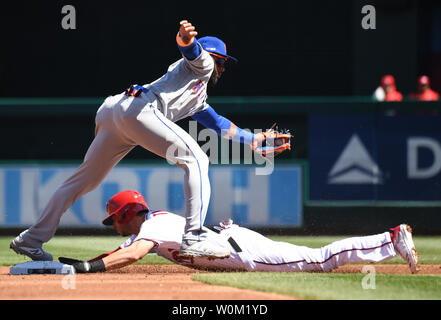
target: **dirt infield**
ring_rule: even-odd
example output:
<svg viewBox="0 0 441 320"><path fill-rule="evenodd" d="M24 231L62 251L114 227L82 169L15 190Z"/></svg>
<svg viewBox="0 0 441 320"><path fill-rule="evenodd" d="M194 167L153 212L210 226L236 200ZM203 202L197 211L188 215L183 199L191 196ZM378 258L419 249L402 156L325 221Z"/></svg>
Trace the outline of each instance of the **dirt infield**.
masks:
<svg viewBox="0 0 441 320"><path fill-rule="evenodd" d="M380 274L411 274L410 270L408 266L403 264L395 264L397 265L392 264L388 265L389 264L380 265L382 264L372 264L375 269L375 273ZM333 271L335 273L361 273L364 266L362 265L345 265ZM420 269L417 274L441 274L441 265L420 265Z"/></svg>
<svg viewBox="0 0 441 320"><path fill-rule="evenodd" d="M9 267L0 267L0 300L97 300L224 300L286 300L294 298L281 295L259 292L228 287L208 285L191 280L191 276L195 273L200 273L204 272L177 265L159 265L155 266L145 265L134 265L116 271L99 274L81 274L73 276L51 275L13 276L9 275ZM409 268L405 265L375 265L375 273L404 274L410 274ZM422 265L419 274L441 274L441 265ZM360 273L363 267L362 265L347 265L332 271L342 273Z"/></svg>
<svg viewBox="0 0 441 320"><path fill-rule="evenodd" d="M30 300L38 299L51 300L159 300L266 300L284 300L293 298L280 295L206 284L191 280L191 276L195 273L205 272L176 265L150 266L146 265L142 266L135 265L126 267L116 271L97 274L78 274L74 276L52 275L37 275L15 276L9 275L9 267L0 267L0 300L19 300L23 299Z"/></svg>

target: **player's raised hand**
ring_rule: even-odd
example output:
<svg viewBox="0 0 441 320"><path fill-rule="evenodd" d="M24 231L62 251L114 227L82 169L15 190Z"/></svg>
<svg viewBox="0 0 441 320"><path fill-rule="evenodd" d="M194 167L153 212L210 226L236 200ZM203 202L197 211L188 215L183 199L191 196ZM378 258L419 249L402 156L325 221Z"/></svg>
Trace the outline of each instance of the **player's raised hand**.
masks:
<svg viewBox="0 0 441 320"><path fill-rule="evenodd" d="M186 20L181 20L180 23L179 35L181 39L185 44L189 44L193 42L193 38L198 34L195 29L195 28L191 23Z"/></svg>

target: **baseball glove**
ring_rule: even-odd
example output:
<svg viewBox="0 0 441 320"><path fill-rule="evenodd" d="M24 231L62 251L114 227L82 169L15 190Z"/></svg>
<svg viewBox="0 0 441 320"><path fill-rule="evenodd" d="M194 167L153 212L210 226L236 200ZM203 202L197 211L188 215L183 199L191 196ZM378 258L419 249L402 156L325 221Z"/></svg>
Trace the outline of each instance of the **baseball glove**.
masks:
<svg viewBox="0 0 441 320"><path fill-rule="evenodd" d="M271 156L276 156L280 154L286 150L291 150L291 140L292 136L289 130L285 129L279 130L276 126L275 130L276 122L269 130L256 134L253 142L251 146L252 150L264 157Z"/></svg>
<svg viewBox="0 0 441 320"><path fill-rule="evenodd" d="M70 265L72 265L79 262L83 262L80 260L64 257L59 257L59 261L62 263Z"/></svg>

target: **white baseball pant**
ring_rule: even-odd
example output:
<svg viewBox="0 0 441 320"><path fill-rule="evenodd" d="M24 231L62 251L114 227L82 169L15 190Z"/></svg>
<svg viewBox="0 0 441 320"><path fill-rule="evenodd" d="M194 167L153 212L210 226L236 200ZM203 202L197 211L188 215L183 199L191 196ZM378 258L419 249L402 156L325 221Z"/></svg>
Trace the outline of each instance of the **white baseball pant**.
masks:
<svg viewBox="0 0 441 320"><path fill-rule="evenodd" d="M379 262L393 258L397 254L388 231L380 234L360 237L352 237L337 241L320 248L311 248L304 246L299 246L284 242L274 241L249 229L240 227L232 227L221 232L227 237L232 237L240 248L240 253L236 250L232 252L232 258L236 260L237 267L241 266L248 271L291 271L295 272L304 271L321 271L328 272L340 266L350 263L356 263Z"/></svg>

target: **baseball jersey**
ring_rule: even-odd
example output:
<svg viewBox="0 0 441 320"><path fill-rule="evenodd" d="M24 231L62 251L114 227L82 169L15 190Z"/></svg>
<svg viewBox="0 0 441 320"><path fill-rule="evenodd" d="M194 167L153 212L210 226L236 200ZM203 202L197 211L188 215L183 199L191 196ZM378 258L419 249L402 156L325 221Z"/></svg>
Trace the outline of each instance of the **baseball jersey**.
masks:
<svg viewBox="0 0 441 320"><path fill-rule="evenodd" d="M167 73L152 83L143 86L152 91L157 98L159 103L158 107L168 119L174 122L192 115L204 109L207 96L207 86L212 73L214 69L214 62L209 53L199 45L201 50L201 54L193 60L189 60L185 56L181 59L169 66Z"/></svg>
<svg viewBox="0 0 441 320"><path fill-rule="evenodd" d="M179 253L185 222L183 217L164 211L155 211L147 214L138 234L132 235L120 248L124 248L141 239L152 241L155 245L151 252L155 253L175 263L199 269L253 271L274 271L278 272L287 271L330 271L346 263L379 262L393 258L396 254L389 232L363 237L353 237L337 241L321 248L311 248L273 240L249 229L234 225L219 229L219 233L207 229L207 240L212 241L219 245L230 245L230 258L210 260L203 258L180 258Z"/></svg>
<svg viewBox="0 0 441 320"><path fill-rule="evenodd" d="M203 258L183 258L179 256L180 247L185 224L185 218L169 212L163 211L154 211L146 214L146 219L141 226L139 234L134 234L121 245L121 249L127 247L137 240L143 239L151 241L156 244L150 253L155 253L173 262L195 268L206 269L239 270L245 270L246 268L244 263L237 252L230 247L231 253L230 258L210 260ZM229 246L228 236L222 233L217 233L204 227L207 232L207 240L222 246Z"/></svg>
<svg viewBox="0 0 441 320"><path fill-rule="evenodd" d="M427 90L423 92L419 92L411 93L409 96L410 99L414 99L422 101L434 101L439 100L439 94L431 89L429 87Z"/></svg>

